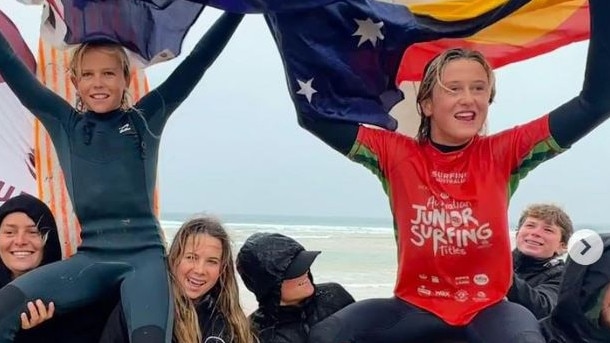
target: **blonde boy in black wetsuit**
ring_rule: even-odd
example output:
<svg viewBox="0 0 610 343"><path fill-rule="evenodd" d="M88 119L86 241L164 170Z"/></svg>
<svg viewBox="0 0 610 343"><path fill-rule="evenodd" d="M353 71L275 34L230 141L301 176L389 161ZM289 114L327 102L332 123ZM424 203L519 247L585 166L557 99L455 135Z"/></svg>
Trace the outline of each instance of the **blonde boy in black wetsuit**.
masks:
<svg viewBox="0 0 610 343"><path fill-rule="evenodd" d="M158 221L153 212L153 200L160 135L168 118L189 94L223 49L242 19L242 15L224 14L199 42L192 52L164 82L133 106L129 104L127 91L130 75L129 61L121 46L107 42L89 42L76 49L70 69L79 100L76 109L41 84L13 52L4 36L0 35L0 74L19 99L42 123L50 135L56 149L76 215L82 227L82 243L77 254L67 260L44 266L12 282L0 290L0 342L11 342L19 328L19 314L25 311L27 301L41 299L46 303L53 301L58 314L72 311L103 297L112 288L120 286L131 342L170 342L172 335L172 302L169 291L165 252Z"/></svg>

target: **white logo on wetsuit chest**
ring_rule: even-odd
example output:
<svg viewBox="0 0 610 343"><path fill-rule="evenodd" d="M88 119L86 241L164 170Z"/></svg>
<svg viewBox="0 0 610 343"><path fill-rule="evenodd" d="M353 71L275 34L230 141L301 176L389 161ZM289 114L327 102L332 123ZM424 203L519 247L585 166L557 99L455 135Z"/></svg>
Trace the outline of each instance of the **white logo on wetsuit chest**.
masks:
<svg viewBox="0 0 610 343"><path fill-rule="evenodd" d="M128 132L132 131L131 127L129 123L127 123L125 124L119 128L119 133L122 134L126 132Z"/></svg>

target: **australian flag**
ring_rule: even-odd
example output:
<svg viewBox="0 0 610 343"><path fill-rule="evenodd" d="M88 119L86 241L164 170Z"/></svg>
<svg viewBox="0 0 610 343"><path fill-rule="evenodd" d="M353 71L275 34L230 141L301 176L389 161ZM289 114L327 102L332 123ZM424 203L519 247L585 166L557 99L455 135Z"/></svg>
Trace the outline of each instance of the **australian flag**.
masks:
<svg viewBox="0 0 610 343"><path fill-rule="evenodd" d="M393 130L398 124L388 113L390 108L402 99L402 94L397 88L396 76L406 49L413 44L447 38L468 37L493 24L503 20L527 5L536 2L564 2L568 0L505 0L495 1L496 6L491 6L487 1L473 0L474 8L466 16L450 19L435 12L438 6L427 12L417 11L406 5L410 0L395 1L361 0L47 0L49 5L53 26L62 28L64 44L75 44L98 37L106 37L121 43L148 64L171 58L179 54L181 43L189 28L206 5L233 12L263 14L281 55L291 96L299 115L307 117L321 117L370 124ZM448 9L454 1L436 0L437 5L444 3Z"/></svg>
<svg viewBox="0 0 610 343"><path fill-rule="evenodd" d="M165 0L45 0L41 33L42 38L58 47L70 46L97 39L106 39L119 43L129 50L144 66L170 59L180 54L182 43L188 31L203 10L204 4L183 0L177 1Z"/></svg>
<svg viewBox="0 0 610 343"><path fill-rule="evenodd" d="M402 99L402 92L398 90L395 80L405 48L415 43L443 38L468 36L512 13L528 2L528 0L513 0L502 6L469 20L458 22L441 21L428 16L416 16L406 6L373 0L341 0L322 6L296 11L268 12L265 17L273 35L284 63L288 86L298 114L307 117L323 117L376 125L393 131L397 126L396 120L388 114L390 109Z"/></svg>

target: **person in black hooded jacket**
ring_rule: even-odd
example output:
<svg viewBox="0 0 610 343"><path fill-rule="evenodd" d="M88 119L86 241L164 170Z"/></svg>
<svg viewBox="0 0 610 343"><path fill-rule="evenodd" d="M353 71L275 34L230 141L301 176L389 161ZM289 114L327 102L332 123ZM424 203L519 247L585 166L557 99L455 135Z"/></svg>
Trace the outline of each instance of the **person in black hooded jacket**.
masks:
<svg viewBox="0 0 610 343"><path fill-rule="evenodd" d="M23 194L7 200L0 208L0 289L10 282L15 278L37 267L61 260L61 249L57 233L56 222L50 210L43 202L32 196ZM19 343L42 342L51 340L53 329L53 322L48 322L34 328L20 331L16 337L15 342ZM12 255L18 250L26 250L31 255L18 258ZM27 227L33 223L35 227Z"/></svg>
<svg viewBox="0 0 610 343"><path fill-rule="evenodd" d="M549 316L541 321L543 331L548 343L597 343L610 342L610 233L600 234L604 245L604 252L597 261L589 265L580 264L568 256L563 281L561 285L558 304Z"/></svg>
<svg viewBox="0 0 610 343"><path fill-rule="evenodd" d="M14 279L32 270L60 260L62 256L61 247L55 219L51 211L45 203L33 196L26 194L21 194L10 199L0 206L0 288L4 287ZM95 342L99 337L112 307L104 302L100 302L70 314L59 316L55 319L49 320L30 329L19 331L15 339L14 343L74 343ZM110 293L106 300L112 304L118 302L118 293ZM21 251L20 255L14 254Z"/></svg>
<svg viewBox="0 0 610 343"><path fill-rule="evenodd" d="M314 284L310 267L320 251L307 251L300 243L289 237L275 233L255 233L247 239L238 253L236 262L238 271L245 285L256 297L259 307L250 317L251 324L257 333L261 343L307 343L310 328L333 313L354 302L353 297L339 284L331 283Z"/></svg>
<svg viewBox="0 0 610 343"><path fill-rule="evenodd" d="M513 282L507 295L508 300L522 305L527 308L539 319L547 317L556 305L564 268L564 262L560 257L565 253L568 241L572 235L573 227L571 219L560 207L550 204L534 204L527 207L523 212L519 220L516 238L516 247L513 252Z"/></svg>

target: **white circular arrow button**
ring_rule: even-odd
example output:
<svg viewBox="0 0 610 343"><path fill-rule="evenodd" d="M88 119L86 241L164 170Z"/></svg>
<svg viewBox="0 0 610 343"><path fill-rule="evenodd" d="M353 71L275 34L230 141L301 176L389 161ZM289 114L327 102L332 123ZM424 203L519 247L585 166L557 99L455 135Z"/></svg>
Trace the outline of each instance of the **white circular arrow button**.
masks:
<svg viewBox="0 0 610 343"><path fill-rule="evenodd" d="M568 242L568 254L573 261L582 265L589 265L594 263L599 260L602 255L604 248L604 244L600 235L594 231L589 229L584 229L574 232Z"/></svg>

